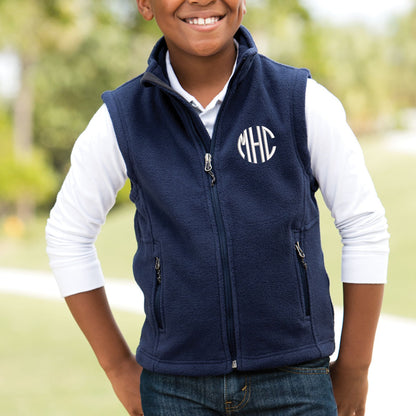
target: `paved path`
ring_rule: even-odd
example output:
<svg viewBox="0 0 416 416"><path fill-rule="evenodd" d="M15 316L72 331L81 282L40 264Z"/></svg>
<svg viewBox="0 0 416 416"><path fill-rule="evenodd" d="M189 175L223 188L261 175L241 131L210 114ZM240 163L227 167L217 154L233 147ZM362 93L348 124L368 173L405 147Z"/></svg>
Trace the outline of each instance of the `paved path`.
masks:
<svg viewBox="0 0 416 416"><path fill-rule="evenodd" d="M416 108L415 108L402 111L402 122L405 128L401 130L397 130L386 132L383 139L385 147L391 151L409 154L416 155ZM416 415L416 409L413 414Z"/></svg>
<svg viewBox="0 0 416 416"><path fill-rule="evenodd" d="M416 373L416 361L414 357L416 350L416 321L383 314L381 317L370 375L370 385L366 416L416 416L416 407L414 399L416 392L416 383L414 377ZM20 270L0 269L0 292L11 293L26 296L59 300L60 298L56 284L51 274L46 272L31 272ZM143 296L134 282L123 279L106 279L106 288L110 303L115 308L138 313L143 313ZM336 308L336 331L338 340L342 321L342 311Z"/></svg>

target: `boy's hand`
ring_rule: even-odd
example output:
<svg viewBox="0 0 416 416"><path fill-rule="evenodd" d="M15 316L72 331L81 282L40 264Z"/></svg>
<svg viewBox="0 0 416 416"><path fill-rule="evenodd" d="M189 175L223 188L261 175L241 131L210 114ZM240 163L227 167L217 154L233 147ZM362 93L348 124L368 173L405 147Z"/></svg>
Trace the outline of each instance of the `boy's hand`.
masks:
<svg viewBox="0 0 416 416"><path fill-rule="evenodd" d="M364 416L365 412L365 407L368 390L368 370L351 368L344 366L337 361L330 364L330 373L332 381L335 399L337 404L338 412L338 416Z"/></svg>
<svg viewBox="0 0 416 416"><path fill-rule="evenodd" d="M338 360L330 365L330 370L335 398L338 409L338 416L363 416L365 412L365 407L368 388L368 370L370 366L375 335L380 312L383 295L384 285L378 284L354 284L344 283L344 316Z"/></svg>
<svg viewBox="0 0 416 416"><path fill-rule="evenodd" d="M114 368L107 370L106 373L118 398L127 411L132 416L143 416L140 394L140 379L142 368L136 361L133 355Z"/></svg>

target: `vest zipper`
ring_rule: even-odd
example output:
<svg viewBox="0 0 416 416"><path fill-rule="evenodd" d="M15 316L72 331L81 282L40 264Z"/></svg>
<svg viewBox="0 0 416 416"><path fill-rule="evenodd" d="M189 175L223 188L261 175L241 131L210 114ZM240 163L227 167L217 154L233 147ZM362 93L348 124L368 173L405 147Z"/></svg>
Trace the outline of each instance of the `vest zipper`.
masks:
<svg viewBox="0 0 416 416"><path fill-rule="evenodd" d="M236 344L233 307L232 298L232 289L230 267L228 256L228 252L225 229L219 203L219 199L216 184L216 177L213 171L212 164L212 155L209 153L205 153L205 170L211 179L211 195L213 203L214 215L217 227L219 237L221 257L222 268L224 275L224 288L226 313L227 335L230 353L232 361L232 368L237 369L236 350Z"/></svg>
<svg viewBox="0 0 416 416"><path fill-rule="evenodd" d="M211 186L214 186L216 181L216 178L214 172L213 174L212 165L212 156L210 153L206 153L205 156L205 172L207 172L211 177Z"/></svg>
<svg viewBox="0 0 416 416"><path fill-rule="evenodd" d="M204 170L211 179L211 197L215 220L217 228L220 246L221 262L224 278L224 288L225 300L226 318L227 338L233 369L237 369L236 350L236 340L232 296L232 289L230 267L228 257L227 239L223 220L220 208L218 193L216 187L217 180L212 167L212 155L209 150L209 147L213 148L214 139L215 134L207 141L203 138L209 136L198 115L193 115L194 111L190 112L185 112L181 104L177 106L179 114L183 114L183 118L190 121L189 125L192 135L196 136L204 151ZM177 96L176 92L174 95Z"/></svg>

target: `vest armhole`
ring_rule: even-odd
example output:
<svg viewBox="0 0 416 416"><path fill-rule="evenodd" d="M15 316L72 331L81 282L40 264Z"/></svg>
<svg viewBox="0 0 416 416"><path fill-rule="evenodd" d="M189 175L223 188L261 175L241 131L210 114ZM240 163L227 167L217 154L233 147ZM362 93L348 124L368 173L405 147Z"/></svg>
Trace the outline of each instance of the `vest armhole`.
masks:
<svg viewBox="0 0 416 416"><path fill-rule="evenodd" d="M311 187L315 191L320 187L312 174L310 153L308 147L308 136L306 120L305 98L306 94L307 81L311 76L309 70L301 68L297 71L293 81L292 119L296 150L298 158L303 167L306 174L310 179Z"/></svg>
<svg viewBox="0 0 416 416"><path fill-rule="evenodd" d="M132 165L130 157L128 142L128 133L124 124L123 119L121 116L122 112L117 98L115 95L114 91L107 91L102 94L102 100L106 105L112 121L117 141L119 147L126 165L128 176L131 177L130 173L132 168Z"/></svg>

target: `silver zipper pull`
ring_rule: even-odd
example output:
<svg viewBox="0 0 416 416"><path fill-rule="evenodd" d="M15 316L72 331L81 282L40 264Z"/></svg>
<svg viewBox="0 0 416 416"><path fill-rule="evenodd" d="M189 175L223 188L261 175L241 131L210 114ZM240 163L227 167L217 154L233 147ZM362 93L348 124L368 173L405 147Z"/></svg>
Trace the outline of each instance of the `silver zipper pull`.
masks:
<svg viewBox="0 0 416 416"><path fill-rule="evenodd" d="M210 153L206 153L205 156L205 172L206 172L210 175L212 180L211 185L214 186L216 179L214 172L213 174L212 165L212 156Z"/></svg>
<svg viewBox="0 0 416 416"><path fill-rule="evenodd" d="M300 245L299 241L297 241L295 245L295 247L297 251L298 256L300 259L305 270L307 269L307 265L306 260L305 261L306 256Z"/></svg>
<svg viewBox="0 0 416 416"><path fill-rule="evenodd" d="M155 263L156 279L159 285L161 282L161 268L160 259L159 257L155 257Z"/></svg>

